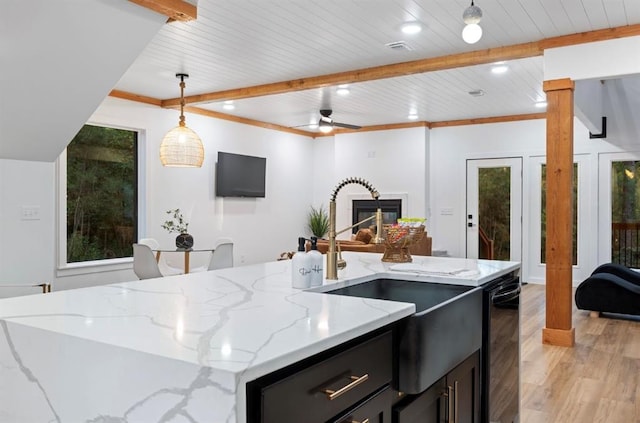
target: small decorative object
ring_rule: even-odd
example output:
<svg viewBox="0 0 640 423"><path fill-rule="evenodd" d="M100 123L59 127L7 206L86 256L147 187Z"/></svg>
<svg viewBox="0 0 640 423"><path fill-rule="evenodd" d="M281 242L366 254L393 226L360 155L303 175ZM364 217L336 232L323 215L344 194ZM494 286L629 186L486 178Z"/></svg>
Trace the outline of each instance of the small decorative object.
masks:
<svg viewBox="0 0 640 423"><path fill-rule="evenodd" d="M384 225L384 236L385 250L382 259L383 262L391 262L398 263L411 262L412 258L409 249L412 244L420 241L425 234L425 226L423 225L424 219L398 219L398 225Z"/></svg>
<svg viewBox="0 0 640 423"><path fill-rule="evenodd" d="M164 222L161 226L170 233L176 232L180 234L176 238L176 248L183 250L187 250L192 248L194 244L193 237L187 232L189 223L185 221L179 209L165 211L165 212L173 218Z"/></svg>
<svg viewBox="0 0 640 423"><path fill-rule="evenodd" d="M317 209L311 205L311 209L308 215L308 227L312 234L318 238L318 239L322 239L327 233L329 229L329 219L327 211L321 206Z"/></svg>

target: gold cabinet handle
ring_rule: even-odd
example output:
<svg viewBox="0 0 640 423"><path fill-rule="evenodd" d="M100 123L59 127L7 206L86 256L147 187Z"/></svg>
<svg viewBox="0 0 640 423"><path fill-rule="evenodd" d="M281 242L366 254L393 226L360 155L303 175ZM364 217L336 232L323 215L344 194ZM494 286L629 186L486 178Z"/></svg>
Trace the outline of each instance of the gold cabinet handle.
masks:
<svg viewBox="0 0 640 423"><path fill-rule="evenodd" d="M359 377L357 376L349 376L352 382L345 386L335 391L327 389L324 390L324 393L328 395L328 400L333 400L335 399L359 385L368 380L368 374L363 374L365 375Z"/></svg>
<svg viewBox="0 0 640 423"><path fill-rule="evenodd" d="M454 384L454 423L458 423L458 416L459 412L458 405L458 381L456 380Z"/></svg>
<svg viewBox="0 0 640 423"><path fill-rule="evenodd" d="M447 399L448 419L448 423L454 423L453 420L453 416L454 412L453 407L453 403L454 389L452 386L448 386L447 389Z"/></svg>
<svg viewBox="0 0 640 423"><path fill-rule="evenodd" d="M361 422L355 421L357 420L353 420L349 423L368 423L370 422L368 418L366 419Z"/></svg>

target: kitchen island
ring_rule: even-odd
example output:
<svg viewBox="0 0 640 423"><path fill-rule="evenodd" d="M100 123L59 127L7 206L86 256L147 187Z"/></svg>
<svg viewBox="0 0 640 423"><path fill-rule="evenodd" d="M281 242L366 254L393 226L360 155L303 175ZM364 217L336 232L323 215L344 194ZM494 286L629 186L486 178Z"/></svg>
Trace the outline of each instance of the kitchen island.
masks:
<svg viewBox="0 0 640 423"><path fill-rule="evenodd" d="M246 418L246 383L403 319L415 312L415 304L325 294L291 288L290 260L249 266L43 294L0 300L0 421L21 423L53 421L68 422L244 422ZM349 265L340 272L338 281L327 281L314 291L329 290L380 277L478 286L518 269L520 263L415 256L412 265L401 266L380 262L381 255L369 253L343 253Z"/></svg>

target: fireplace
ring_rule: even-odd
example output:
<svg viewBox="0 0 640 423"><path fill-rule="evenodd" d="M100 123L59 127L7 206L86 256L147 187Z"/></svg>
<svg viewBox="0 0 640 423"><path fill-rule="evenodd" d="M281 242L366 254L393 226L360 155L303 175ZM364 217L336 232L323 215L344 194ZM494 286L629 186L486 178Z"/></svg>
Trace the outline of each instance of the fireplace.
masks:
<svg viewBox="0 0 640 423"><path fill-rule="evenodd" d="M386 199L379 201L383 217L383 224L391 224L396 223L398 218L402 217L402 199ZM362 220L375 214L378 206L376 200L352 200L352 225ZM375 225L375 220L372 220L353 228L352 231L355 234L359 229L368 228L372 225Z"/></svg>

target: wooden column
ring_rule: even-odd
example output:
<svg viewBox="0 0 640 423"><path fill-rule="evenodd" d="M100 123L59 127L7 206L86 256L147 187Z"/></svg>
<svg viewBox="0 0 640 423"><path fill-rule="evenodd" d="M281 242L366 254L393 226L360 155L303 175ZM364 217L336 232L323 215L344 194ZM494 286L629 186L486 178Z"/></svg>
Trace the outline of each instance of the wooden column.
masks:
<svg viewBox="0 0 640 423"><path fill-rule="evenodd" d="M575 343L575 331L572 325L572 247L573 239L572 234L573 220L572 216L573 198L573 154L574 82L569 79L544 81L543 88L547 95L546 184L546 324L542 332L542 343L547 344L572 347Z"/></svg>

